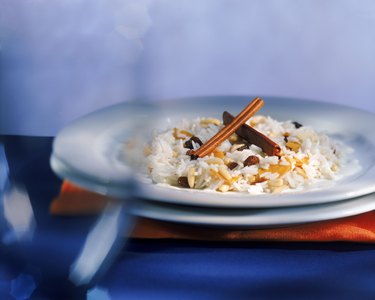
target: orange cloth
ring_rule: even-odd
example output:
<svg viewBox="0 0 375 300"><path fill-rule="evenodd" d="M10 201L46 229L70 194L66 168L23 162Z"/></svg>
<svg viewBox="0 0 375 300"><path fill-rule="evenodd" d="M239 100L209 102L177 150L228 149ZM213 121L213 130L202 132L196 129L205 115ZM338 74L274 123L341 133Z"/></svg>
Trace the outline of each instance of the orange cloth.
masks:
<svg viewBox="0 0 375 300"><path fill-rule="evenodd" d="M142 218L139 218L131 237L136 238L146 238L155 239L162 238L217 241L290 241L318 242L341 241L354 242L375 243L375 210L355 216L339 219L292 226L280 228L264 229L234 230L229 230L213 228L205 228L171 223ZM52 201L50 208L51 213L55 215L70 216L93 214L99 213L109 201L117 201L83 189L65 181L62 186L59 196Z"/></svg>

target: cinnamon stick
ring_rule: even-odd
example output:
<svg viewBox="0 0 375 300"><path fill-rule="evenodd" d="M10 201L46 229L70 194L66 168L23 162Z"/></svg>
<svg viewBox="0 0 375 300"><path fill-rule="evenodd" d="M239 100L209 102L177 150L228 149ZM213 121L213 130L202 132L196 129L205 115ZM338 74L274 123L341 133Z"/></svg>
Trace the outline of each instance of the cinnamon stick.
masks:
<svg viewBox="0 0 375 300"><path fill-rule="evenodd" d="M215 135L203 145L195 151L191 151L191 157L203 157L209 154L215 150L217 146L218 146L231 135L243 124L259 110L264 104L263 100L257 97L248 105L229 123Z"/></svg>
<svg viewBox="0 0 375 300"><path fill-rule="evenodd" d="M281 149L279 145L258 131L247 124L242 124L236 131L237 134L251 144L253 144L261 148L267 155L272 156L281 156ZM223 114L223 122L225 125L230 124L234 120L234 116L229 113L226 110Z"/></svg>

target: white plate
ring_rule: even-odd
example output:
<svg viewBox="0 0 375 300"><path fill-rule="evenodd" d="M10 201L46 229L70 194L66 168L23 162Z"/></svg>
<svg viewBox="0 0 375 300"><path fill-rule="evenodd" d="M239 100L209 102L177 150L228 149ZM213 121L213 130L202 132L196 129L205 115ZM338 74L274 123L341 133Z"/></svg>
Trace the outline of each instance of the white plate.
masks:
<svg viewBox="0 0 375 300"><path fill-rule="evenodd" d="M151 129L164 129L178 119L205 116L219 117L225 109L237 114L253 97L223 96L221 97L205 97L162 102L154 105L141 103L123 103L91 114L78 120L60 132L54 142L51 166L57 174L87 188L106 195L121 197L128 194L134 183L134 171L124 164L121 155L124 141L134 136L134 133L150 134ZM375 128L375 115L364 111L328 103L275 97L264 97L265 105L259 113L269 115L278 120L293 120L312 127L319 131L325 131L352 147L362 169L330 185L312 188L297 192L274 194L251 195L240 193L221 193L182 189L142 182L135 191L138 197L170 203L200 206L223 207L276 207L327 203L356 197L375 192L375 132L369 129Z"/></svg>
<svg viewBox="0 0 375 300"><path fill-rule="evenodd" d="M317 205L279 208L257 209L230 209L226 208L222 209L193 207L165 204L147 201L133 211L135 215L153 219L171 222L202 226L216 227L253 228L279 227L297 224L328 220L352 216L366 212L371 211L375 209L375 193L357 198L331 203Z"/></svg>

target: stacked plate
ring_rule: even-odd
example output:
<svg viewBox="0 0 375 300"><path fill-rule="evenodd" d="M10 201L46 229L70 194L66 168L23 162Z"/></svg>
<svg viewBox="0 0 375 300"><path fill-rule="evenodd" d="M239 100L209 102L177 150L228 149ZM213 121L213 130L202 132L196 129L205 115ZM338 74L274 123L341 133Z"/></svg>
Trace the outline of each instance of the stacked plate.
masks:
<svg viewBox="0 0 375 300"><path fill-rule="evenodd" d="M160 102L156 104L136 102L119 104L83 117L62 130L55 139L51 159L51 166L58 175L90 190L110 196L126 199L130 195L139 199L139 205L131 212L136 215L161 220L199 225L233 227L274 227L346 217L375 209L375 178L375 133L371 129L375 127L375 115L367 112L343 106L320 102L288 98L264 97L265 105L261 113L282 121L295 120L310 125L318 131L323 131L354 149L352 154L358 160L360 167L332 184L309 188L302 191L277 194L252 195L243 193L223 193L184 189L153 184L151 181L139 180L138 171L125 162L123 157L124 145L130 139L145 142L150 136L153 130L162 129L182 118L195 118L205 116L219 117L224 110L238 112L249 102L250 96L241 97L224 96L220 97L204 97ZM133 160L142 160L142 151L138 151L139 156Z"/></svg>

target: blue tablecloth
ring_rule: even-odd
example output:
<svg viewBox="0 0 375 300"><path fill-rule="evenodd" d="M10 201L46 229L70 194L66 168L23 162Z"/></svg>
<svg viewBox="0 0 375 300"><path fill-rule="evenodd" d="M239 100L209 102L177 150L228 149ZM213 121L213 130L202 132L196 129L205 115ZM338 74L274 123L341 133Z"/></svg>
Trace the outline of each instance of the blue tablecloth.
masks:
<svg viewBox="0 0 375 300"><path fill-rule="evenodd" d="M348 243L257 243L201 242L166 240L131 240L105 274L94 285L77 287L68 280L68 273L72 262L79 252L96 217L73 218L53 217L47 212L51 199L58 194L61 181L52 172L49 166L52 138L41 137L4 136L0 139L4 145L9 165L11 178L18 183L22 183L27 191L33 208L36 221L36 228L32 240L1 244L0 253L0 299L110 299L284 299L375 299L375 245Z"/></svg>

